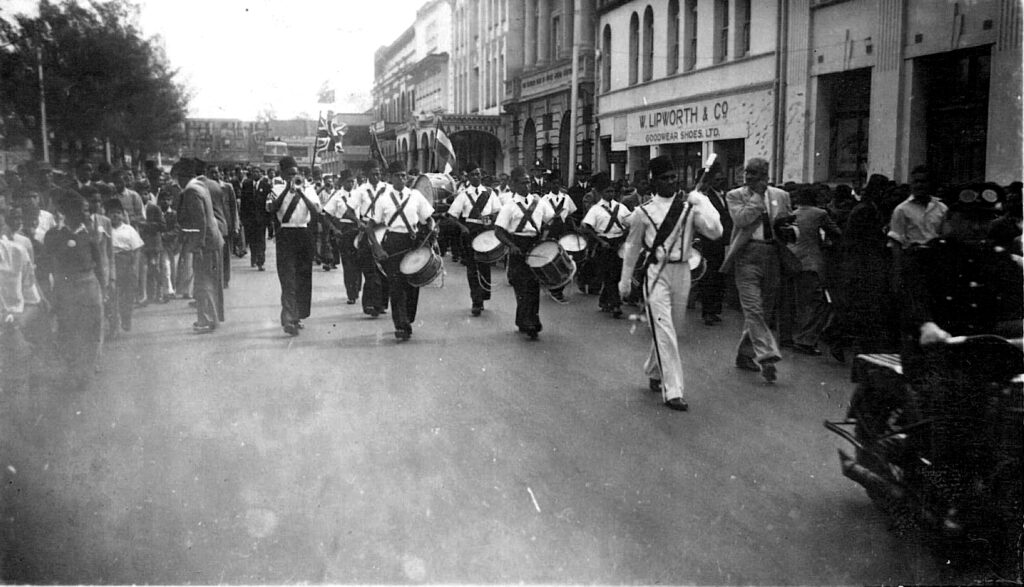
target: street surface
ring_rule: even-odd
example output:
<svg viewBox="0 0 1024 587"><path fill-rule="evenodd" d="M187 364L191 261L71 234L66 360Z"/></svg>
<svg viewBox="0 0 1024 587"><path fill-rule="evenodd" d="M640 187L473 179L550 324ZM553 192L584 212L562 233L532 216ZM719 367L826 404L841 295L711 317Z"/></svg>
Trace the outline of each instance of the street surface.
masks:
<svg viewBox="0 0 1024 587"><path fill-rule="evenodd" d="M137 310L133 331L107 345L103 371L89 389L76 393L53 391L12 399L0 435L2 479L1 579L19 583L418 583L794 584L963 583L973 577L910 536L896 537L860 487L841 476L835 449L842 445L821 427L823 419L841 417L851 390L847 368L827 359L786 355L775 387L732 365L742 317L728 309L720 326L705 327L694 310L684 346L689 413L671 412L649 390L641 367L650 339L643 325L597 312L597 296L571 295L567 307L542 299L540 341L529 342L513 329L514 298L501 270L496 270L494 298L480 318L471 318L463 267L447 260L444 288L423 288L412 341L396 343L389 314L373 320L345 302L341 271L314 270L314 309L300 337L290 339L278 325L279 291L270 241L267 273L256 273L245 259L234 259L225 324L212 336L190 333L195 314L182 299Z"/></svg>

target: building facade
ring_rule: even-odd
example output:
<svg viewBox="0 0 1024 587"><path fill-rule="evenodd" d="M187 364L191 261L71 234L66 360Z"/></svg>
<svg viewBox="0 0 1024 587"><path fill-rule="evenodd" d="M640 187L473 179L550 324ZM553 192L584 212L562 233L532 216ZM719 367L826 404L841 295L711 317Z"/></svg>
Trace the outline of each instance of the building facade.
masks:
<svg viewBox="0 0 1024 587"><path fill-rule="evenodd" d="M573 162L592 164L596 132L593 104L595 88L594 30L596 21L595 1L577 0L508 0L509 8L508 78L502 103L506 116L506 126L510 131L508 154L509 165L530 165L539 158L550 169L560 173L563 181L569 181ZM578 60L577 103L572 104L573 51L576 29L580 35L578 42ZM572 153L572 128L576 129L576 153ZM574 27L574 18L579 18L579 26Z"/></svg>
<svg viewBox="0 0 1024 587"><path fill-rule="evenodd" d="M666 154L674 158L686 184L692 185L707 154L717 153L731 184L740 183L743 160L757 156L770 160L774 181L816 181L862 185L868 175L876 172L904 182L915 165L928 165L937 181L954 183L986 179L1002 183L1021 178L1021 9L1017 1L937 2L926 0L783 0L772 2L745 0L599 0L597 117L599 128L599 167L610 169L614 177L628 177L643 171L650 156Z"/></svg>

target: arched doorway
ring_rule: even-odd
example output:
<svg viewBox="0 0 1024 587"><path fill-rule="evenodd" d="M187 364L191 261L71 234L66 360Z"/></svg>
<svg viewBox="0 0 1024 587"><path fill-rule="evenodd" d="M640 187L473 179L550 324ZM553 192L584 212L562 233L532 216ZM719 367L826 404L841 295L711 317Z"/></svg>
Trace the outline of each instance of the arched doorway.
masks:
<svg viewBox="0 0 1024 587"><path fill-rule="evenodd" d="M568 110L563 113L560 125L559 135L558 156L558 160L554 167L557 167L560 173L561 181L568 182L570 161L571 127L571 121L572 111Z"/></svg>
<svg viewBox="0 0 1024 587"><path fill-rule="evenodd" d="M525 122L522 138L522 164L528 168L532 167L533 163L536 159L536 128L533 120L530 118Z"/></svg>
<svg viewBox="0 0 1024 587"><path fill-rule="evenodd" d="M427 173L432 169L433 147L428 135L425 131L421 136L420 144L421 146L421 154L418 166L421 173Z"/></svg>
<svg viewBox="0 0 1024 587"><path fill-rule="evenodd" d="M417 142L418 137L414 131L410 136L411 141L410 148L406 161L406 169L408 170L414 168L417 164L418 152L419 150Z"/></svg>
<svg viewBox="0 0 1024 587"><path fill-rule="evenodd" d="M460 167L459 171L468 163L473 162L480 166L485 174L499 172L502 161L502 149L500 141L496 136L482 131L470 130L455 132L451 137L452 144L456 154L457 162Z"/></svg>

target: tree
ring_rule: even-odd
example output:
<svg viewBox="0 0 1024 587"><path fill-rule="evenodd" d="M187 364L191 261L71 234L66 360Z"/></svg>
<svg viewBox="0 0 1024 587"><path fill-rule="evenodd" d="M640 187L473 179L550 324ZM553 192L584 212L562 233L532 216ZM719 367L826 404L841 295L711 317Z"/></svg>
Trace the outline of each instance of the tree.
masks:
<svg viewBox="0 0 1024 587"><path fill-rule="evenodd" d="M40 0L38 17L19 15L10 20L0 19L0 75L5 81L0 87L0 115L6 120L7 140L17 142L40 136L38 65L41 57L45 76L47 123L53 134L55 155L66 145L70 158L87 155L108 139L120 152L131 153L136 161L168 144L180 130L185 119L188 97L164 55L158 39L144 39L132 23L135 7L118 0L92 1L86 6L72 0L56 3Z"/></svg>

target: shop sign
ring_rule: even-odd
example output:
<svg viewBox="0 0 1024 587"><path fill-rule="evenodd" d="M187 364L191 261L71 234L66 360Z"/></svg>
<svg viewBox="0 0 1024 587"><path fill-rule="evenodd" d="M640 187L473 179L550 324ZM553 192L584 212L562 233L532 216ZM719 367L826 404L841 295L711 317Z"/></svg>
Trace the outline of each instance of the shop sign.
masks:
<svg viewBox="0 0 1024 587"><path fill-rule="evenodd" d="M568 89L572 74L572 68L570 64L568 67L556 68L540 72L534 75L524 77L521 81L521 96L525 97L544 93L553 89Z"/></svg>
<svg viewBox="0 0 1024 587"><path fill-rule="evenodd" d="M656 109L645 110L628 115L626 143L630 146L723 140L728 139L747 138L747 125L745 120L736 120L735 113L731 120L729 116L730 103L728 99L722 99L678 104Z"/></svg>

